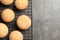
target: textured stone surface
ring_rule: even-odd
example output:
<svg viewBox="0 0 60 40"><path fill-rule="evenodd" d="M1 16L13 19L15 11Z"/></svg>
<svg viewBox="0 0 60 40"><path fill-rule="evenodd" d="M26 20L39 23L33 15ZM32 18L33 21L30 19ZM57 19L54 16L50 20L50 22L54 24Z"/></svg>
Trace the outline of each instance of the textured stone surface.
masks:
<svg viewBox="0 0 60 40"><path fill-rule="evenodd" d="M36 40L60 40L60 0L32 0L33 2L33 39Z"/></svg>

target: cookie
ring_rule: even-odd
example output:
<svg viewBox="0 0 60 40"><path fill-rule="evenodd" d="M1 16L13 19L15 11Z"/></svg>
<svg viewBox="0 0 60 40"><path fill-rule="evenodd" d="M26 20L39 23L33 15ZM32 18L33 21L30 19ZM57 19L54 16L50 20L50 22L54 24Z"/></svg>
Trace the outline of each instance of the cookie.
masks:
<svg viewBox="0 0 60 40"><path fill-rule="evenodd" d="M16 31L13 31L10 33L9 40L23 40L23 36L21 32L14 30Z"/></svg>
<svg viewBox="0 0 60 40"><path fill-rule="evenodd" d="M15 5L17 9L23 10L27 8L28 6L28 0L15 0Z"/></svg>
<svg viewBox="0 0 60 40"><path fill-rule="evenodd" d="M31 21L30 17L29 17L26 15L22 15L18 17L17 20L17 25L20 29L25 30L26 30L31 27Z"/></svg>
<svg viewBox="0 0 60 40"><path fill-rule="evenodd" d="M14 17L15 19L15 14L13 10L9 9L5 9L2 11L2 15L1 16L3 21L5 22L9 22L13 21Z"/></svg>
<svg viewBox="0 0 60 40"><path fill-rule="evenodd" d="M5 38L3 37L7 36L8 32L8 28L7 25L3 24L5 23L0 23L0 38Z"/></svg>
<svg viewBox="0 0 60 40"><path fill-rule="evenodd" d="M14 0L1 0L1 3L5 5L9 5L13 3Z"/></svg>

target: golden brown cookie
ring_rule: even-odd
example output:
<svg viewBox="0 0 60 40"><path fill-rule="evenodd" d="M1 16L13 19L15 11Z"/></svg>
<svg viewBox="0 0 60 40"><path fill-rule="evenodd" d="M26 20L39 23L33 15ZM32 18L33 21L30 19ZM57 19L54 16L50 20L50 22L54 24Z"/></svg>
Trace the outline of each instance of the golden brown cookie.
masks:
<svg viewBox="0 0 60 40"><path fill-rule="evenodd" d="M28 0L15 0L15 5L17 9L19 9L23 10L27 8L28 6Z"/></svg>
<svg viewBox="0 0 60 40"><path fill-rule="evenodd" d="M5 5L9 5L13 3L14 0L1 0L1 3Z"/></svg>
<svg viewBox="0 0 60 40"><path fill-rule="evenodd" d="M9 40L23 40L23 36L21 32L14 30L16 31L13 31L10 33Z"/></svg>
<svg viewBox="0 0 60 40"><path fill-rule="evenodd" d="M31 25L31 20L28 16L24 15L22 15L18 17L17 20L17 25L20 29L25 30L27 30Z"/></svg>
<svg viewBox="0 0 60 40"><path fill-rule="evenodd" d="M14 17L15 19L15 14L13 10L9 9L5 9L2 11L2 15L1 16L3 21L5 22L9 22L13 21Z"/></svg>
<svg viewBox="0 0 60 40"><path fill-rule="evenodd" d="M5 23L0 23L0 38L5 38L3 37L7 36L8 32L8 28L7 25L3 24Z"/></svg>

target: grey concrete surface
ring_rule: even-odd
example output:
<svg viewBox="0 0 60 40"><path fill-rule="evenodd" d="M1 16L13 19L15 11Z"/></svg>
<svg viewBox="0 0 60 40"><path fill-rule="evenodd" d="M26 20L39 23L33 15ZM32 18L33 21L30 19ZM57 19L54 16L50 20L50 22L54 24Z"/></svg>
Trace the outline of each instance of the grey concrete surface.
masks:
<svg viewBox="0 0 60 40"><path fill-rule="evenodd" d="M33 40L60 40L60 0L32 0L33 2L32 1L33 6L32 4L33 8L32 6L33 12L32 10L33 18Z"/></svg>

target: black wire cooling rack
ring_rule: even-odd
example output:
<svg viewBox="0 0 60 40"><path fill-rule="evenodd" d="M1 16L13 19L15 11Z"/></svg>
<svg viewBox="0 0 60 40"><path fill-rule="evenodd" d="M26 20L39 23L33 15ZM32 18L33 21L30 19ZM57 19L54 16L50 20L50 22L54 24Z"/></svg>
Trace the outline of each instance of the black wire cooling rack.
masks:
<svg viewBox="0 0 60 40"><path fill-rule="evenodd" d="M9 40L9 36L10 32L14 31L12 30L17 30L23 33L24 37L24 40L32 40L32 28L31 26L28 30L24 31L19 29L16 24L16 20L18 16L23 14L28 15L32 20L32 0L28 0L29 2L28 8L24 10L19 10L15 7L14 3L8 6L6 6L0 3L0 15L1 17L1 13L4 9L8 8L12 9L15 13L15 18L12 22L8 23L3 22L3 21L0 16L0 22L4 23L8 26L9 30L9 31L8 35L4 38L1 38L0 40Z"/></svg>

